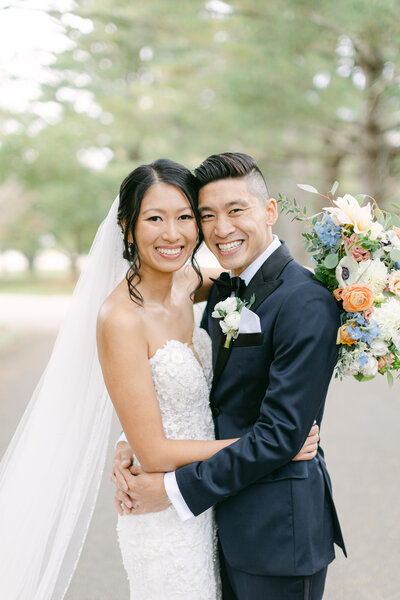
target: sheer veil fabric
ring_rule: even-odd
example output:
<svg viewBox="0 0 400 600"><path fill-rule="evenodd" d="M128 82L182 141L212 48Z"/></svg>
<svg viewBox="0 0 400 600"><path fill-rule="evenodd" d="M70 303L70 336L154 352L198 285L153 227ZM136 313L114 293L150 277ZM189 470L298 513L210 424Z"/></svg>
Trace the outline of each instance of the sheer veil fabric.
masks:
<svg viewBox="0 0 400 600"><path fill-rule="evenodd" d="M9 600L58 600L64 597L79 558L97 498L109 438L112 408L103 379L96 348L96 322L98 311L104 300L124 277L130 264L123 258L123 240L117 217L119 198L117 197L96 235L84 270L76 286L68 313L59 332L50 360L36 388L11 442L0 464L0 597Z"/></svg>

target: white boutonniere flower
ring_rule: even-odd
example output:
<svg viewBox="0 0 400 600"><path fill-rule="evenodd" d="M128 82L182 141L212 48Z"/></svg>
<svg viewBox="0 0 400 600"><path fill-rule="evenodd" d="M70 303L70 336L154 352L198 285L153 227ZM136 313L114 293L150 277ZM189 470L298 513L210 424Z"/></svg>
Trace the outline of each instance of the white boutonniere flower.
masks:
<svg viewBox="0 0 400 600"><path fill-rule="evenodd" d="M236 339L238 336L242 308L245 307L250 308L253 304L255 300L255 295L253 294L249 303L247 303L235 296L230 297L216 304L212 313L212 317L221 319L219 324L223 332L227 336L223 347L229 348L232 339Z"/></svg>

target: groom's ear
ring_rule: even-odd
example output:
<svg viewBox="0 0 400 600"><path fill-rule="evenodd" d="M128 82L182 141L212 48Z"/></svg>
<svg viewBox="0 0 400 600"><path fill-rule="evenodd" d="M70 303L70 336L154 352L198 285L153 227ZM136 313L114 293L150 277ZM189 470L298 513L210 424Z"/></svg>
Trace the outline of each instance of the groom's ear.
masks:
<svg viewBox="0 0 400 600"><path fill-rule="evenodd" d="M274 198L270 198L266 201L265 206L266 218L266 222L268 226L273 226L276 222L278 218L278 213L277 202Z"/></svg>

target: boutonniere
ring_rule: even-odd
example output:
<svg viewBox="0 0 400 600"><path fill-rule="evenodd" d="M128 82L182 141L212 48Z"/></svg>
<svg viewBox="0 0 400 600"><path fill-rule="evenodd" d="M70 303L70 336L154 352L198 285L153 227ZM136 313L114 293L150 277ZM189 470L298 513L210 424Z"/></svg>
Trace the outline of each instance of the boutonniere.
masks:
<svg viewBox="0 0 400 600"><path fill-rule="evenodd" d="M220 319L219 325L226 336L224 347L229 348L232 339L236 339L238 336L240 324L241 312L244 307L250 308L253 304L255 300L255 293L251 297L250 302L248 303L235 296L229 297L227 299L216 304L212 313L212 317Z"/></svg>

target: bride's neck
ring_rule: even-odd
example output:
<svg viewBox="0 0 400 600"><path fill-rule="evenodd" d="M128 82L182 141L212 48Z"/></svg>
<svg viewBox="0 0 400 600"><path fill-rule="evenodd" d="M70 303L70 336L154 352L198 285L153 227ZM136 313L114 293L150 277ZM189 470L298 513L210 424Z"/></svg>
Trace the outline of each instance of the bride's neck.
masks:
<svg viewBox="0 0 400 600"><path fill-rule="evenodd" d="M148 305L151 304L159 304L166 305L170 303L171 301L173 278L174 273L167 273L151 271L147 271L146 269L141 269L140 274L141 280L138 286L138 288L143 297L144 303Z"/></svg>

